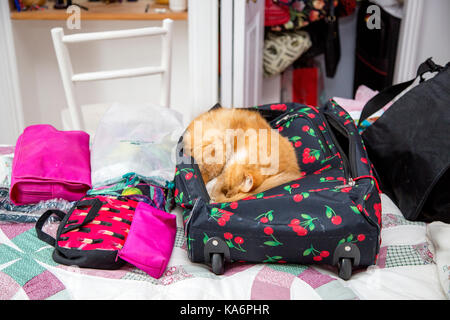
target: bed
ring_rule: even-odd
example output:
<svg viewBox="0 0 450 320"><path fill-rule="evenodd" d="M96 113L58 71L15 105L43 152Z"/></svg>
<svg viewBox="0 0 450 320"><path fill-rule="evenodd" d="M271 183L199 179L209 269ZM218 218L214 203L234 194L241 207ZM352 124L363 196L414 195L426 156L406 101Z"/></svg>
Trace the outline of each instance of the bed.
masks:
<svg viewBox="0 0 450 320"><path fill-rule="evenodd" d="M117 270L106 270L84 269L57 264L51 258L53 247L38 239L34 228L36 219L47 208L65 209L71 204L60 200L50 201L39 205L20 208L7 206L7 190L4 185L0 197L0 300L82 300L101 299L109 300L120 299L170 299L266 300L296 300L300 299L319 300L414 299L450 299L450 225L439 222L427 223L407 221L392 201L382 194L382 242L377 264L368 268L355 271L348 282L338 278L335 268L287 264L254 264L234 263L227 267L225 274L220 276L213 274L207 266L190 262L187 255L181 215L177 208L171 212L177 215L177 236L169 264L162 278L155 279L129 264ZM7 166L14 148L0 147L1 165ZM57 223L48 223L48 232L56 231Z"/></svg>

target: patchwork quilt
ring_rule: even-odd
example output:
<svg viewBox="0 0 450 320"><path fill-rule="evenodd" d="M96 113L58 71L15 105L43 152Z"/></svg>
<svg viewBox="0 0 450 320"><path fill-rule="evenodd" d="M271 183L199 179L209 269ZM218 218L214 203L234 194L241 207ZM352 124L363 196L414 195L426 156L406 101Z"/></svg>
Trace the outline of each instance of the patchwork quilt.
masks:
<svg viewBox="0 0 450 320"><path fill-rule="evenodd" d="M448 299L450 295L449 286L450 268L449 225L438 223L425 224L406 220L389 198L383 195L382 199L383 215L382 243L377 265L355 271L348 282L338 278L335 268L278 263L270 264L251 264L235 263L227 267L225 274L219 276L212 273L207 266L190 262L187 256L186 245L182 224L181 212L176 210L178 230L174 249L167 269L161 279L155 279L131 265L126 265L118 270L99 270L60 265L52 260L53 247L38 239L32 222L20 222L0 221L0 299L29 299L33 300L54 299L238 299L248 300L272 299L343 299L347 300L366 299ZM56 232L57 223L49 223L46 232Z"/></svg>

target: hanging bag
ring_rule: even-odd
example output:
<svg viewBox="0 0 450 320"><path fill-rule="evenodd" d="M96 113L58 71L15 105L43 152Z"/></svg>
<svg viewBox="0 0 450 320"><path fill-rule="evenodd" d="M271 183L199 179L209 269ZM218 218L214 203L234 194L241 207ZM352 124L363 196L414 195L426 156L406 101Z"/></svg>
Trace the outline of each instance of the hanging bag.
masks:
<svg viewBox="0 0 450 320"><path fill-rule="evenodd" d="M444 67L435 64L430 58L420 65L417 72L416 78L387 88L371 99L365 106L361 114L359 125L366 119L380 109L413 84L416 79L420 77L420 83L394 102L386 112L363 132L362 136L370 158L379 176L383 191L394 201L407 219L412 220L450 222L450 104L450 62ZM439 72L434 77L425 81L423 75L429 72Z"/></svg>

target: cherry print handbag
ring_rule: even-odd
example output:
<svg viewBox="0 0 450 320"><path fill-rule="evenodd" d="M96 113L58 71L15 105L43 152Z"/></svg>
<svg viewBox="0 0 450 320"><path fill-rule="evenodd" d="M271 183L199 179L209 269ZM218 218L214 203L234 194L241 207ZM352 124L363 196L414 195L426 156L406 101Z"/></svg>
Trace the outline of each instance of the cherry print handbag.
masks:
<svg viewBox="0 0 450 320"><path fill-rule="evenodd" d="M374 264L380 248L381 214L380 191L364 146L354 122L348 113L332 100L320 108L294 103L264 105L251 108L255 112L260 112L271 125L290 140L296 151L299 164L305 175L299 179L235 202L227 203L212 203L204 185L198 166L183 153L182 138L180 142L175 179L174 197L177 205L183 209L183 219L187 242L188 255L191 261L209 264L216 275L224 273L225 262L278 263L323 264L337 266L339 276L343 279L349 279L354 268L363 268Z"/></svg>
<svg viewBox="0 0 450 320"><path fill-rule="evenodd" d="M124 265L125 261L117 257L118 253L123 247L129 231L138 202L124 197L100 196L86 196L76 203L67 214L59 210L48 210L41 216L36 224L37 237L55 247L52 257L55 262L66 265L73 265L86 268L105 269L117 269ZM57 230L56 239L42 230L45 223L54 214L61 222Z"/></svg>

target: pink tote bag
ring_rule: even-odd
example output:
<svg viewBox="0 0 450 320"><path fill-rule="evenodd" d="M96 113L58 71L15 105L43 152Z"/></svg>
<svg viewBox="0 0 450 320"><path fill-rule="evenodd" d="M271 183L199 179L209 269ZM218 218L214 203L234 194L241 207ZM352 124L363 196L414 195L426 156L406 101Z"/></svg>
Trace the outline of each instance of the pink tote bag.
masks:
<svg viewBox="0 0 450 320"><path fill-rule="evenodd" d="M89 135L82 131L60 131L49 125L33 125L26 128L16 143L12 169L10 193L10 199L14 204L19 205L38 203L39 201L60 198L70 201L79 200L91 187L90 153L89 148Z"/></svg>
<svg viewBox="0 0 450 320"><path fill-rule="evenodd" d="M166 269L168 263L173 249L176 233L176 216L155 208L144 202L140 202L136 208L130 230L123 247L117 256L140 269L156 279L160 278Z"/></svg>

